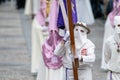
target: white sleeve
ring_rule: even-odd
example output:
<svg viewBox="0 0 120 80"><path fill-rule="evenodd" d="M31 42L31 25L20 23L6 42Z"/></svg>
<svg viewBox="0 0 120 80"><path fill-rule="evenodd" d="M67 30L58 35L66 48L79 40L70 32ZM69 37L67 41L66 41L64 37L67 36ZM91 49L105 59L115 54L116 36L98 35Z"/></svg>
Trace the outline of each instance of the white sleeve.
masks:
<svg viewBox="0 0 120 80"><path fill-rule="evenodd" d="M111 57L111 54L110 50L109 46L110 48L109 44L108 43L110 42L105 42L105 44L104 55L105 63L107 64Z"/></svg>
<svg viewBox="0 0 120 80"><path fill-rule="evenodd" d="M95 46L93 45L91 46L87 49L87 55L83 56L82 54L83 62L83 64L90 64L94 62L95 62L95 53L94 55Z"/></svg>
<svg viewBox="0 0 120 80"><path fill-rule="evenodd" d="M54 54L58 56L63 56L64 55L66 50L65 51L66 47L65 49L65 44L63 44L60 42L56 47L54 51Z"/></svg>

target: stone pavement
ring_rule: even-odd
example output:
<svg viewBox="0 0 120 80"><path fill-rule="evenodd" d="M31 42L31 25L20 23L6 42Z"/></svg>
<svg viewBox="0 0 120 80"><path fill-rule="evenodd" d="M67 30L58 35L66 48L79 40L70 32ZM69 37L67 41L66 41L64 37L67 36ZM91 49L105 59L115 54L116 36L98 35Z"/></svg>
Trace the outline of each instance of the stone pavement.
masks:
<svg viewBox="0 0 120 80"><path fill-rule="evenodd" d="M31 63L30 64L31 54L31 22L30 18L26 17L23 10L16 10L13 6L11 7L9 2L6 3L0 6L0 80L35 80L35 79L34 75L33 77L30 71L30 67ZM95 24L88 26L90 27L92 32L87 36L95 43L96 47L95 53L96 55L96 60L93 66L93 80L106 80L106 72L105 72L100 69L101 61L102 44L104 29L104 23L105 21L101 19L97 19L95 23Z"/></svg>
<svg viewBox="0 0 120 80"><path fill-rule="evenodd" d="M104 32L104 28L105 20L101 19L97 19L94 24L89 26L91 30L90 36L89 34L88 37L92 40L96 47L95 52L96 56L96 60L93 66L93 70L92 68L93 72L93 80L106 80L106 72L104 71L100 68L101 66L101 62L102 50L103 38Z"/></svg>
<svg viewBox="0 0 120 80"><path fill-rule="evenodd" d="M35 80L34 75L33 77L30 71L30 53L29 53L25 36L24 29L21 20L20 12L18 11L13 7L11 7L9 2L6 3L1 5L0 6L0 80Z"/></svg>

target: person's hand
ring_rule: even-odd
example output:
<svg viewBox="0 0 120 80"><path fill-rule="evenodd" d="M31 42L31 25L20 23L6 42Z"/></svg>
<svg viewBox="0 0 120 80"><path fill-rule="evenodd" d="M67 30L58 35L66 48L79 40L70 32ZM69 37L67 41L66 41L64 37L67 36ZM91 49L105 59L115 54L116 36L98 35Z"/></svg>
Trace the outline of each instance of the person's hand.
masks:
<svg viewBox="0 0 120 80"><path fill-rule="evenodd" d="M81 50L81 55L86 56L87 56L87 49L85 48Z"/></svg>
<svg viewBox="0 0 120 80"><path fill-rule="evenodd" d="M66 31L65 36L64 34L63 40L66 41L69 39L70 35L69 31Z"/></svg>
<svg viewBox="0 0 120 80"><path fill-rule="evenodd" d="M46 26L42 26L41 29L43 32L48 31L48 27Z"/></svg>
<svg viewBox="0 0 120 80"><path fill-rule="evenodd" d="M80 57L78 57L80 62L83 62L83 59L81 55L78 56Z"/></svg>

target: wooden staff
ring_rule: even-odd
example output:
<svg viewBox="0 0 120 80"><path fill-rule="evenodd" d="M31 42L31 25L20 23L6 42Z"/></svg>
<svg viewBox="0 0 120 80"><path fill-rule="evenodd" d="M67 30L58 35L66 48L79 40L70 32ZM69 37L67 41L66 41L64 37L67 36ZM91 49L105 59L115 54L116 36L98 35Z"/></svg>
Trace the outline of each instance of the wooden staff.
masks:
<svg viewBox="0 0 120 80"><path fill-rule="evenodd" d="M71 51L73 55L74 60L73 60L72 64L73 66L73 70L74 80L78 80L78 70L77 70L79 66L79 61L76 55L76 54L75 50L76 52L75 47L74 34L74 28L72 16L72 9L71 4L71 0L67 0L66 4L67 2L67 6L68 20L69 25L70 37L70 41Z"/></svg>

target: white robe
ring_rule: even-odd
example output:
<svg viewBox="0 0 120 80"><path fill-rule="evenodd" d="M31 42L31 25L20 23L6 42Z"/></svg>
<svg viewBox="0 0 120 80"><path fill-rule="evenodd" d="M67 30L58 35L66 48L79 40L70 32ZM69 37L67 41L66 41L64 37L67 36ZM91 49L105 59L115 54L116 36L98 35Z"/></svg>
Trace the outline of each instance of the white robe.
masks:
<svg viewBox="0 0 120 80"><path fill-rule="evenodd" d="M36 14L37 14L40 9L40 0L33 0L33 13Z"/></svg>
<svg viewBox="0 0 120 80"><path fill-rule="evenodd" d="M95 21L92 10L90 2L90 0L76 0L76 7L77 11L78 21L83 22L90 25L91 23L92 25Z"/></svg>
<svg viewBox="0 0 120 80"><path fill-rule="evenodd" d="M106 70L106 64L104 58L104 48L105 42L108 38L109 37L112 35L113 35L114 31L114 29L112 25L111 24L109 17L107 17L104 28L104 35L103 42L102 55L101 68L104 70Z"/></svg>
<svg viewBox="0 0 120 80"><path fill-rule="evenodd" d="M33 9L32 4L32 0L26 0L25 9L24 14L29 16L30 15L34 14L33 13L33 11L32 7Z"/></svg>
<svg viewBox="0 0 120 80"><path fill-rule="evenodd" d="M59 80L57 79L62 80L63 80L63 76L64 72L63 71L63 67L60 68L55 70L51 69L48 69L45 65L44 67L40 65L37 76L37 79L35 80Z"/></svg>
<svg viewBox="0 0 120 80"><path fill-rule="evenodd" d="M111 71L108 71L107 76L107 80L120 80L120 73L116 73L112 72L111 74Z"/></svg>
<svg viewBox="0 0 120 80"><path fill-rule="evenodd" d="M37 19L36 18L33 20L32 31L32 57L31 62L32 60L31 64L32 62L31 68L31 72L34 73L38 72L39 66L40 63L41 65L41 66L45 67L43 66L44 64L41 52L43 42L47 39L49 32L48 31L44 32L41 30L41 26Z"/></svg>
<svg viewBox="0 0 120 80"><path fill-rule="evenodd" d="M40 0L26 0L25 9L24 14L29 16L33 14L37 14L40 9Z"/></svg>
<svg viewBox="0 0 120 80"><path fill-rule="evenodd" d="M83 45L80 49L76 49L76 53L79 53L76 55L80 56L78 55L82 55L83 59L83 60L82 64L81 62L79 62L80 66L78 70L79 71L78 75L79 73L79 80L92 80L92 76L91 67L92 64L95 60L95 56L94 52L95 46L90 40L87 40L85 44L83 44ZM70 49L70 44L68 40L65 44L63 44L59 43L54 52L54 54L59 56L63 56L63 63L65 70L64 80L73 80L72 67L72 55ZM87 56L81 54L81 52L83 49L87 49Z"/></svg>
<svg viewBox="0 0 120 80"><path fill-rule="evenodd" d="M36 17L33 21L32 34L32 58L31 62L32 60L31 71L32 73L36 73L37 71L37 79L35 80L55 80L60 79L58 80L63 80L63 75L64 71L63 73L63 67L60 68L55 70L51 69L49 69L45 66L43 58L41 51L43 50L41 50L42 48L41 47L43 43L48 37L49 32L42 32L41 27L41 26L37 20ZM63 35L64 31L60 30L61 35Z"/></svg>
<svg viewBox="0 0 120 80"><path fill-rule="evenodd" d="M106 64L106 68L108 71L108 73L107 80L120 80L120 53L117 52L117 46L114 36L110 36L112 37L109 37L105 43L104 57L105 59ZM109 72L112 71L112 73ZM113 79L110 79L111 78Z"/></svg>
<svg viewBox="0 0 120 80"><path fill-rule="evenodd" d="M57 69L53 70L55 69L49 69L45 66L42 55L39 56L41 57L39 57L41 61L37 61L39 62L39 66L38 70L37 79L35 80L58 80L56 79L63 80L64 79L63 76L64 73L63 66L61 68ZM63 36L64 32L65 31L60 29L59 32L60 35Z"/></svg>

